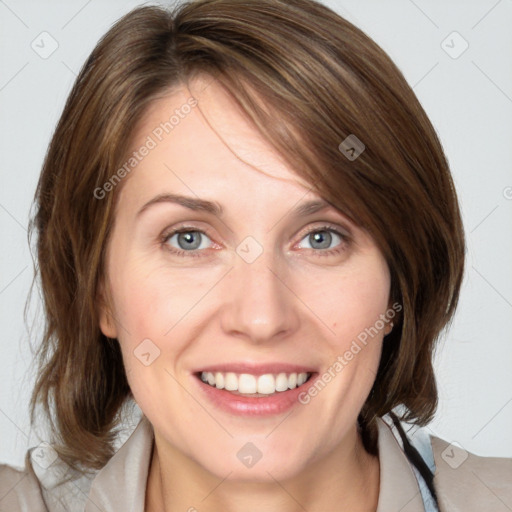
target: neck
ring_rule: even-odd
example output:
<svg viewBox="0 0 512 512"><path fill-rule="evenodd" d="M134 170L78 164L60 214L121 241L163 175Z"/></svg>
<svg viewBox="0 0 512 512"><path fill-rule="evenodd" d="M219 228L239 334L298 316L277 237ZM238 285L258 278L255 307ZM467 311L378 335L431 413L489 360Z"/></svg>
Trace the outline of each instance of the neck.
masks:
<svg viewBox="0 0 512 512"><path fill-rule="evenodd" d="M380 477L379 458L368 454L363 446L360 436L354 428L353 434L329 454L286 481L265 483L230 480L228 474L224 479L216 477L174 447L169 446L156 437L148 477L145 512L167 512L178 510L193 512L211 512L221 510L226 512L253 511L263 512L279 510L283 512L330 510L357 512L375 512L378 504Z"/></svg>

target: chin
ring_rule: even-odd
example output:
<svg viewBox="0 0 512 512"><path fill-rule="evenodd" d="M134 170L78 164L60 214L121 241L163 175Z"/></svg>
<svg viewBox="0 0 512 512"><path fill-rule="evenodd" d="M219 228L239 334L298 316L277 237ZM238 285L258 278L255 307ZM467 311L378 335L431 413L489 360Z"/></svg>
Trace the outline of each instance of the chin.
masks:
<svg viewBox="0 0 512 512"><path fill-rule="evenodd" d="M234 446L230 443L230 447L222 450L205 460L204 456L196 459L197 463L218 478L247 483L273 483L294 478L304 470L305 463L310 458L305 454L299 453L295 450L281 450L271 442L263 446L263 442L237 439Z"/></svg>

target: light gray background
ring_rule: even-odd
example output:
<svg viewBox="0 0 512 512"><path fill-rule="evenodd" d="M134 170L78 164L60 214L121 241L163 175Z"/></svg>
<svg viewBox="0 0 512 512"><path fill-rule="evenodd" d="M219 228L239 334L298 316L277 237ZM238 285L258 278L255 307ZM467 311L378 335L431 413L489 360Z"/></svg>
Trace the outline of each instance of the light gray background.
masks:
<svg viewBox="0 0 512 512"><path fill-rule="evenodd" d="M467 271L457 316L440 347L435 361L441 401L436 418L428 427L435 434L480 455L512 456L512 65L512 0L447 1L407 0L333 0L326 3L362 29L386 50L411 84L439 134L450 162L462 206L468 246ZM32 276L32 265L26 237L29 210L46 148L76 75L92 48L114 21L141 2L121 0L89 0L55 1L0 0L0 307L0 461L22 466L25 449L38 443L29 425L27 408L33 377L27 330L22 316ZM53 38L59 44L55 52L43 59L30 45L49 51ZM38 310L37 292L29 316L29 322ZM37 341L41 333L40 324L32 332L32 340ZM470 47L460 56L465 40Z"/></svg>

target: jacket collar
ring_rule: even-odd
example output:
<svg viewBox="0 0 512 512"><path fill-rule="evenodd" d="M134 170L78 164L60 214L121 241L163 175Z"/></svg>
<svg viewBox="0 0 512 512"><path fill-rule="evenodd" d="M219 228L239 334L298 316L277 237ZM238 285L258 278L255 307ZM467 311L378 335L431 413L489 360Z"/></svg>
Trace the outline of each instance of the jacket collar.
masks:
<svg viewBox="0 0 512 512"><path fill-rule="evenodd" d="M99 471L92 482L84 512L113 512L122 510L124 512L144 512L145 494L154 438L152 426L147 417L143 416L132 434L105 466Z"/></svg>
<svg viewBox="0 0 512 512"><path fill-rule="evenodd" d="M407 458L390 427L382 418L377 418L378 426L378 442L380 469L380 488L377 512L399 511L404 512L424 512L425 508L419 485L412 468Z"/></svg>

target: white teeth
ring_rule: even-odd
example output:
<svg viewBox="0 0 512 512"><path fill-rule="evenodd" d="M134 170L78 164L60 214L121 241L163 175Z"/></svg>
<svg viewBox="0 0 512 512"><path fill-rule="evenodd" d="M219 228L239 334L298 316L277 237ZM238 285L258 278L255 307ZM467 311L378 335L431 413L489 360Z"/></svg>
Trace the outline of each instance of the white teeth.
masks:
<svg viewBox="0 0 512 512"><path fill-rule="evenodd" d="M241 393L248 394L257 393L257 384L256 377L252 375L248 374L241 374L238 379L238 391Z"/></svg>
<svg viewBox="0 0 512 512"><path fill-rule="evenodd" d="M215 375L215 383L210 385L216 385L217 388L222 389L223 389L225 385L225 381L224 376L221 372L217 372Z"/></svg>
<svg viewBox="0 0 512 512"><path fill-rule="evenodd" d="M235 373L227 373L225 376L225 389L229 391L237 391L238 389L238 379Z"/></svg>
<svg viewBox="0 0 512 512"><path fill-rule="evenodd" d="M297 379L297 386L303 385L305 381L306 383L307 378L307 374L305 373L299 373Z"/></svg>
<svg viewBox="0 0 512 512"><path fill-rule="evenodd" d="M270 374L259 375L257 382L257 392L261 394L271 394L276 391L275 380L274 376Z"/></svg>
<svg viewBox="0 0 512 512"><path fill-rule="evenodd" d="M277 375L276 382L276 391L283 392L281 391L286 391L288 388L288 379L285 373L281 373Z"/></svg>
<svg viewBox="0 0 512 512"><path fill-rule="evenodd" d="M201 372L201 380L213 387L230 391L236 391L242 394L253 394L257 393L267 395L277 392L281 392L293 389L305 383L311 374L307 373L292 373L288 374L284 373L280 373L276 375L270 374L266 374L257 376L249 374L238 374L231 372L224 373L222 372Z"/></svg>

